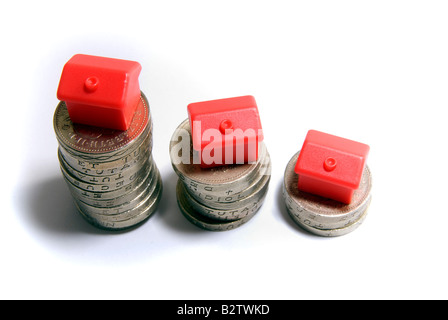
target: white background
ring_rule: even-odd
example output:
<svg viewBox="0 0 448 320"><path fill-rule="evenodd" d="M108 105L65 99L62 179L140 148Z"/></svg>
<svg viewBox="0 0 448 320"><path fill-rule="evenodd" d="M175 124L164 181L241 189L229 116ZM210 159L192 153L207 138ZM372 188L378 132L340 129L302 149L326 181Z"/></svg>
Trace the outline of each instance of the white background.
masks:
<svg viewBox="0 0 448 320"><path fill-rule="evenodd" d="M0 8L1 49L0 54L2 119L0 269L0 299L409 299L448 299L447 210L447 166L448 40L448 3L443 1L139 1L5 1ZM98 230L86 223L75 211L71 197L59 170L52 120L57 103L56 91L63 66L76 52L139 61L143 68L140 77L140 87L148 97L154 122L154 157L163 177L164 193L158 212L142 226L130 232L114 234ZM175 195L176 177L171 166L168 149L169 141L175 129L187 116L187 103L249 94L256 97L267 145L272 158L273 170L269 193L264 206L250 222L233 231L218 233L204 231L190 224L178 211ZM367 219L356 231L342 237L324 238L310 235L293 224L286 212L281 196L281 185L286 164L294 153L299 150L309 129L319 130L369 144L371 148L368 160L374 179L373 201Z"/></svg>

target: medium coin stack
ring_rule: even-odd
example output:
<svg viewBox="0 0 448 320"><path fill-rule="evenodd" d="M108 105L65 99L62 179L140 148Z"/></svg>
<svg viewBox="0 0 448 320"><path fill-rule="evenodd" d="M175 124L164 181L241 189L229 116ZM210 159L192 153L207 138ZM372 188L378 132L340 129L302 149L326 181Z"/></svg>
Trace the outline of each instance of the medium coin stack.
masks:
<svg viewBox="0 0 448 320"><path fill-rule="evenodd" d="M298 188L298 181L299 177L294 170L300 151L292 157L287 166L285 171L283 189L283 194L288 212L292 219L296 223L304 229L314 234L327 237L340 236L351 232L361 225L366 217L368 208L371 201L371 174L367 165L364 170L359 188L354 193L352 203L346 204L316 195L300 191Z"/></svg>
<svg viewBox="0 0 448 320"><path fill-rule="evenodd" d="M152 122L147 100L142 92L141 97L132 122L127 131L120 131L72 123L65 102L61 101L57 106L54 116L54 128L59 145L58 154L61 170L76 204L77 209L86 220L97 227L109 230L122 230L137 226L147 220L156 210L162 191L162 182L158 168L152 158Z"/></svg>
<svg viewBox="0 0 448 320"><path fill-rule="evenodd" d="M236 228L248 221L256 214L263 203L268 190L271 174L271 164L270 157L265 145L261 142L259 158L256 163L228 165L210 168L201 168L199 164L193 164L194 153L191 141L191 133L189 120L187 119L175 130L170 143L170 154L173 167L179 178L177 183L176 192L178 204L183 215L192 223L201 228L212 231L224 231ZM181 154L187 150L178 147L186 144L189 155Z"/></svg>

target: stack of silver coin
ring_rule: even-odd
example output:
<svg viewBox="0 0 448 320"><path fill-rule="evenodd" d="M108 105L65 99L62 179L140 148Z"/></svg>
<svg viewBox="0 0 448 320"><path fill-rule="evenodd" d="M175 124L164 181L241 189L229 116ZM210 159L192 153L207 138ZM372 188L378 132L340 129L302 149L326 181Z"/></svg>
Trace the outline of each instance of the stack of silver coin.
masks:
<svg viewBox="0 0 448 320"><path fill-rule="evenodd" d="M65 102L61 101L57 106L54 116L54 128L59 145L58 154L61 170L76 204L77 209L86 220L97 227L109 230L122 230L137 226L145 221L155 212L162 193L162 182L158 168L152 158L152 122L148 102L143 92L130 127L125 131L114 130L72 123Z"/></svg>
<svg viewBox="0 0 448 320"><path fill-rule="evenodd" d="M170 142L170 154L173 168L179 178L177 183L176 192L179 207L184 216L192 223L201 228L212 231L224 231L233 229L240 226L250 220L258 211L262 205L268 190L271 174L271 163L269 154L264 144L260 144L259 158L256 163L227 165L210 168L201 168L199 164L193 164L194 152L191 141L190 121L186 119L175 131ZM189 154L181 154L185 151Z"/></svg>
<svg viewBox="0 0 448 320"><path fill-rule="evenodd" d="M305 230L317 235L329 237L339 236L347 234L359 227L367 216L367 211L371 201L371 190L372 182L370 169L366 166L364 170L359 188L354 192L351 204L346 204L319 196L300 191L298 188L298 180L301 177L295 173L294 170L300 151L292 157L287 166L285 171L283 189L283 195L288 212L293 221Z"/></svg>

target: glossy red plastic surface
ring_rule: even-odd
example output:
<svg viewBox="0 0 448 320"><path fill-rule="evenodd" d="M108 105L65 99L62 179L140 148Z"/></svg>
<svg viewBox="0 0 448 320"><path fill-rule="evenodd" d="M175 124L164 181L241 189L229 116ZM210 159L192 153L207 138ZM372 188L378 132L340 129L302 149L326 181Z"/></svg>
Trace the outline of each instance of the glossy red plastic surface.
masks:
<svg viewBox="0 0 448 320"><path fill-rule="evenodd" d="M299 176L298 188L303 191L318 195L348 204L351 202L354 191L359 187L369 150L369 146L365 144L332 135L318 131L310 130L307 135L296 164L295 171Z"/></svg>
<svg viewBox="0 0 448 320"><path fill-rule="evenodd" d="M253 162L258 159L258 145L263 139L261 123L256 102L254 96L242 96L240 97L229 98L193 103L188 105L188 111L191 128L193 146L194 150L201 154L201 167L210 167L228 164L239 164ZM214 159L207 159L206 154L211 154L215 156ZM221 153L222 157L218 155Z"/></svg>
<svg viewBox="0 0 448 320"><path fill-rule="evenodd" d="M141 71L141 66L138 62L132 61L79 54L72 57L65 65L63 69L57 93L57 98L66 102L67 108L72 122L120 130L127 130L132 120L141 95L138 78Z"/></svg>

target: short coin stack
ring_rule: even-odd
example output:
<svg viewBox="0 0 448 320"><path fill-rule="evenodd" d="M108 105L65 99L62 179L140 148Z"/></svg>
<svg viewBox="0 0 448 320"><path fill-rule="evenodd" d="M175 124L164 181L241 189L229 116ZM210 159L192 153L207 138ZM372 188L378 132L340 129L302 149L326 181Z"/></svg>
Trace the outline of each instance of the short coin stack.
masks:
<svg viewBox="0 0 448 320"><path fill-rule="evenodd" d="M260 144L260 154L257 163L228 165L211 168L201 168L199 164L193 164L193 152L189 119L187 119L178 127L172 137L170 145L170 154L173 167L179 178L176 190L178 204L184 216L191 222L201 228L212 231L226 231L240 226L252 218L263 204L268 188L271 175L271 163L269 154L264 144ZM187 150L190 154L186 155L180 154L186 150L178 147L181 145L188 146Z"/></svg>
<svg viewBox="0 0 448 320"><path fill-rule="evenodd" d="M371 201L371 176L369 168L366 166L364 170L359 188L354 193L352 203L346 204L301 191L297 187L299 176L293 171L300 152L299 152L292 157L285 170L283 189L283 194L288 212L294 222L306 230L314 234L328 237L339 236L347 234L354 230L362 224L367 214L367 210Z"/></svg>
<svg viewBox="0 0 448 320"><path fill-rule="evenodd" d="M121 131L71 123L65 102L61 101L58 105L54 117L54 128L59 145L58 154L61 170L77 206L78 210L87 221L99 228L110 230L122 230L137 226L145 221L155 212L162 192L162 181L157 167L152 158L152 122L147 100L142 92L138 106L131 124L127 131Z"/></svg>

